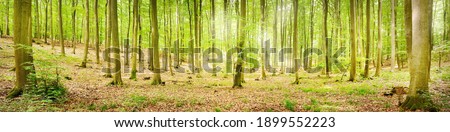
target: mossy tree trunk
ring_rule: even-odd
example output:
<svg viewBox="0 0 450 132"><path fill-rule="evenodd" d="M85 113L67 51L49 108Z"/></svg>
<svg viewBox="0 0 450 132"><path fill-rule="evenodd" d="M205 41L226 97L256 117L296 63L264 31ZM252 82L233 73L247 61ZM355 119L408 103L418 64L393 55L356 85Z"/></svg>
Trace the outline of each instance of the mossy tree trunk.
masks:
<svg viewBox="0 0 450 132"><path fill-rule="evenodd" d="M153 85L157 85L162 84L161 75L160 76L161 71L159 55L159 45L158 41L159 37L158 28L157 9L157 0L152 0L150 1L151 15L152 35L153 53L153 62L154 68L153 73L153 79L151 83Z"/></svg>
<svg viewBox="0 0 450 132"><path fill-rule="evenodd" d="M410 81L409 92L405 102L402 105L403 108L411 110L415 110L419 109L426 110L432 110L433 106L429 94L429 70L431 58L432 36L432 16L433 0L415 0L411 2L412 12L412 35L411 60L410 66L414 70L410 70Z"/></svg>
<svg viewBox="0 0 450 132"><path fill-rule="evenodd" d="M16 78L15 87L8 93L7 98L13 98L18 96L22 94L23 90L33 82L27 77L32 70L33 65L32 51L31 46L32 48L31 38L32 40L31 31L31 0L14 0L14 18L13 20L14 24L14 45L15 51L14 49L15 61L15 74Z"/></svg>
<svg viewBox="0 0 450 132"><path fill-rule="evenodd" d="M117 0L110 0L110 21L111 37L112 47L113 51L114 67L112 72L114 73L112 85L121 85L123 84L121 74L121 70L120 53L119 40L118 25Z"/></svg>
<svg viewBox="0 0 450 132"><path fill-rule="evenodd" d="M214 59L215 61L216 54L214 54L218 51L215 50L216 46L216 39L215 22L215 1L213 0L209 1L211 2L211 35L212 47L213 51L212 49ZM215 69L216 65L217 64L213 63L212 70L212 76L217 76L216 70Z"/></svg>
<svg viewBox="0 0 450 132"><path fill-rule="evenodd" d="M293 11L294 17L293 30L293 57L292 57L294 64L293 71L295 74L295 78L293 84L299 84L298 65L299 63L297 58L298 56L298 16L298 0L293 0ZM329 0L325 0L327 4L327 2ZM326 6L325 8L327 8Z"/></svg>
<svg viewBox="0 0 450 132"><path fill-rule="evenodd" d="M72 45L73 51L72 51L74 55L76 52L76 32L77 34L76 29L77 31L76 26L76 11L77 1L79 0L72 0L72 10L73 8L72 17L72 31L73 29L72 34Z"/></svg>
<svg viewBox="0 0 450 132"><path fill-rule="evenodd" d="M100 43L100 39L99 36L100 38L99 31L99 25L98 8L98 0L95 0L94 4L94 8L95 22L95 33L94 31L95 35L95 41L94 39L95 46L96 62L98 65L100 62L100 45L99 47Z"/></svg>
<svg viewBox="0 0 450 132"><path fill-rule="evenodd" d="M132 80L136 80L137 66L137 55L138 37L138 28L139 28L138 24L139 20L138 21L139 13L139 0L134 0L133 3L133 28L132 30L133 34L132 38L133 42L131 56L132 54L132 67L130 79Z"/></svg>
<svg viewBox="0 0 450 132"><path fill-rule="evenodd" d="M266 49L265 39L266 35L265 30L265 24L266 14L265 10L266 2L265 0L260 0L261 18L261 26L260 24L261 32L261 39L260 41L261 45L261 49L264 49L263 53L262 51L260 56L261 58L261 79L264 80L266 79L266 75L265 66L266 60L265 55L267 50L269 50L270 49Z"/></svg>
<svg viewBox="0 0 450 132"><path fill-rule="evenodd" d="M366 7L366 39L365 56L366 60L365 58L364 76L365 78L369 78L369 68L370 54L371 36L371 29L370 25L371 21L371 12L370 8L371 0L367 0Z"/></svg>
<svg viewBox="0 0 450 132"><path fill-rule="evenodd" d="M109 54L104 58L106 62L106 71L105 77L110 78L112 77L111 72L111 63L110 59L111 39L111 26L110 21L111 23L110 6L111 5L110 2L112 0L107 0L106 4L105 15L106 20L105 21L105 26L106 24L105 31L105 52L108 52L104 55Z"/></svg>
<svg viewBox="0 0 450 132"><path fill-rule="evenodd" d="M351 64L350 73L350 77L349 81L356 81L356 34L355 30L356 26L355 17L356 19L355 6L355 0L350 0L350 29L351 53Z"/></svg>
<svg viewBox="0 0 450 132"><path fill-rule="evenodd" d="M391 72L394 71L396 63L395 61L396 55L396 0L391 0L391 32L390 37L391 35Z"/></svg>
<svg viewBox="0 0 450 132"><path fill-rule="evenodd" d="M65 55L65 50L64 41L64 37L63 33L64 33L63 27L62 12L62 0L59 0L58 4L59 20L59 27L60 33L59 35L60 39L61 53L64 57Z"/></svg>
<svg viewBox="0 0 450 132"><path fill-rule="evenodd" d="M80 66L81 67L86 68L86 64L88 60L88 53L89 39L89 35L90 37L89 32L90 34L89 29L89 0L85 0L85 6L86 10L85 17L85 32L84 37L85 35L85 40L84 44L85 44L83 56L83 60Z"/></svg>
<svg viewBox="0 0 450 132"><path fill-rule="evenodd" d="M243 77L242 79L243 74L244 56L243 50L246 39L246 33L245 29L246 25L246 14L247 16L246 10L246 6L247 0L241 0L240 3L240 8L239 27L239 37L240 35L238 46L237 44L238 52L238 57L237 61L235 65L235 72L236 72L233 79L233 88L238 88L242 87Z"/></svg>
<svg viewBox="0 0 450 132"><path fill-rule="evenodd" d="M382 0L378 0L378 32L378 37L377 54L377 62L375 76L378 77L379 77L381 72L382 56L383 37L382 36Z"/></svg>

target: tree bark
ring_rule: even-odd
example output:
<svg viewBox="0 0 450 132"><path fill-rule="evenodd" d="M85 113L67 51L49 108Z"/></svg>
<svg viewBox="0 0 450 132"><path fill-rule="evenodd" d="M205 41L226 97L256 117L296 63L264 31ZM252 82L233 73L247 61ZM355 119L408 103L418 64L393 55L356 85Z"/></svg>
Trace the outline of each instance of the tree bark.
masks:
<svg viewBox="0 0 450 132"><path fill-rule="evenodd" d="M396 0L391 0L391 32L391 64L391 72L394 71L396 63L395 59L396 57Z"/></svg>
<svg viewBox="0 0 450 132"><path fill-rule="evenodd" d="M378 77L380 76L382 63L382 48L383 44L382 29L382 0L378 0L378 37L377 54L377 62L375 76Z"/></svg>
<svg viewBox="0 0 450 132"><path fill-rule="evenodd" d="M411 2L412 12L412 32L412 36L411 61L410 65L414 70L410 70L410 83L408 95L406 101L402 105L403 108L411 110L421 109L433 111L433 107L431 99L429 93L429 87L428 83L429 79L429 72L431 53L430 51L432 46L431 41L432 43L432 16L433 0L427 0L421 1L415 0Z"/></svg>
<svg viewBox="0 0 450 132"><path fill-rule="evenodd" d="M40 39L41 38L40 31L40 21L39 17L40 19L39 5L39 1L37 0L35 0L35 2L36 8L35 6L36 12L36 32L35 30L36 34L36 38Z"/></svg>
<svg viewBox="0 0 450 132"><path fill-rule="evenodd" d="M243 80L242 79L243 73L244 54L242 48L243 50L245 42L246 37L246 33L245 29L246 25L246 14L247 16L246 10L246 6L247 0L241 0L240 3L240 9L239 28L240 26L239 33L239 37L240 35L238 46L237 44L238 52L238 59L236 63L235 70L236 73L235 74L233 80L233 88L241 88Z"/></svg>
<svg viewBox="0 0 450 132"><path fill-rule="evenodd" d="M22 94L24 89L29 86L31 81L28 77L29 73L33 71L28 67L33 66L32 49L31 50L32 45L31 40L32 39L31 32L31 0L14 0L14 20L13 18L14 26L14 39L13 37L14 42L15 68L16 68L15 72L16 80L15 87L8 93L7 98L13 98L18 96Z"/></svg>
<svg viewBox="0 0 450 132"><path fill-rule="evenodd" d="M370 34L371 29L370 24L371 26L371 17L370 8L371 0L367 0L366 7L366 39L366 45L365 49L366 49L365 55L366 59L365 59L364 76L365 78L369 78L369 68L370 54L371 36L371 32Z"/></svg>
<svg viewBox="0 0 450 132"><path fill-rule="evenodd" d="M330 77L330 73L331 71L329 61L330 54L329 52L331 47L329 47L328 32L328 23L327 25L328 17L328 0L324 0L324 12L323 25L324 29L323 34L324 32L323 38L324 36L323 40L325 44L323 49L326 49L324 50L325 54L325 68L326 76L329 77Z"/></svg>
<svg viewBox="0 0 450 132"><path fill-rule="evenodd" d="M350 73L350 77L349 81L356 81L356 34L355 30L356 26L355 21L356 16L355 9L355 0L350 0L350 30L351 48L351 64Z"/></svg>
<svg viewBox="0 0 450 132"><path fill-rule="evenodd" d="M63 27L62 12L62 0L59 0L58 6L59 18L59 22L60 36L59 34L60 39L61 53L64 57L65 55L65 49L64 42Z"/></svg>
<svg viewBox="0 0 450 132"><path fill-rule="evenodd" d="M264 0L260 0L261 18L261 23L260 27L261 31L261 39L260 41L261 45L261 49L264 49L264 51L260 54L261 60L261 77L259 77L263 80L266 80L265 62L266 60L265 55L268 49L265 49L266 45L264 41L265 41L265 34L266 36L265 29L265 15L266 15L265 11L266 1Z"/></svg>
<svg viewBox="0 0 450 132"><path fill-rule="evenodd" d="M111 36L112 48L114 52L113 51L114 67L112 73L114 73L112 85L121 85L123 84L121 74L120 52L119 41L118 24L117 1L118 0L109 0L111 1L110 10L110 16Z"/></svg>
<svg viewBox="0 0 450 132"><path fill-rule="evenodd" d="M298 19L298 0L293 0L293 12L294 16L293 29L293 57L292 57L294 64L293 71L295 74L295 78L293 84L299 84L298 64L299 64L297 57L298 57L298 21L297 23ZM326 2L329 0L325 0Z"/></svg>
<svg viewBox="0 0 450 132"><path fill-rule="evenodd" d="M76 26L76 9L75 9L77 5L77 1L79 0L72 0L72 6L73 10L72 15L72 34L73 32L72 37L72 42L73 54L75 54L76 48L76 32L77 34L76 29L77 31Z"/></svg>
<svg viewBox="0 0 450 132"><path fill-rule="evenodd" d="M86 65L88 57L88 53L89 39L89 35L90 37L89 32L90 34L89 29L89 0L85 0L85 6L86 10L85 17L85 45L84 49L83 60L80 66L80 67L85 68L86 68Z"/></svg>
<svg viewBox="0 0 450 132"><path fill-rule="evenodd" d="M158 41L159 35L158 30L157 11L157 0L151 0L150 5L151 10L151 14L152 34L153 54L154 57L153 64L155 68L153 76L152 85L157 85L162 84L161 78L160 74L161 70L159 62L159 50Z"/></svg>
<svg viewBox="0 0 450 132"><path fill-rule="evenodd" d="M111 61L110 57L111 47L111 23L110 25L111 19L110 9L111 4L111 0L106 0L105 19L106 17L105 24L105 47L104 52L106 52L104 58L106 62L106 72L105 76L106 78L110 78L112 77L111 72Z"/></svg>
<svg viewBox="0 0 450 132"><path fill-rule="evenodd" d="M99 32L99 26L98 9L98 0L95 0L94 6L95 22L96 27L95 28L95 41L94 39L95 47L96 59L96 63L99 64L100 62L100 54L99 56L100 48L100 40L99 35L100 37Z"/></svg>
<svg viewBox="0 0 450 132"><path fill-rule="evenodd" d="M408 63L408 67L410 71L414 70L409 66L411 61L411 57L412 39L412 9L411 0L405 0L404 6L405 10L405 32L406 38L407 54L408 60L407 58Z"/></svg>
<svg viewBox="0 0 450 132"><path fill-rule="evenodd" d="M130 79L132 80L136 80L137 66L137 61L136 63L137 58L138 34L138 25L139 19L138 21L139 13L139 0L134 0L133 3L133 23L132 30L133 34L132 38L133 42L131 56L132 54L132 67Z"/></svg>

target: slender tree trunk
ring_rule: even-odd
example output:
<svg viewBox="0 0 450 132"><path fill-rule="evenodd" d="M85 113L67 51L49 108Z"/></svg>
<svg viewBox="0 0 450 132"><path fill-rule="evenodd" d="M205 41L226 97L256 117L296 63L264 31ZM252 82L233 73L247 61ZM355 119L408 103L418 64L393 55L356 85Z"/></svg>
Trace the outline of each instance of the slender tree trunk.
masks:
<svg viewBox="0 0 450 132"><path fill-rule="evenodd" d="M110 78L112 77L111 72L111 61L110 57L111 49L111 23L110 25L111 20L111 16L110 12L111 8L110 9L111 4L111 0L106 0L105 17L106 18L105 23L106 27L105 25L105 48L104 52L107 52L103 55L106 55L104 59L106 60L106 67L107 65L105 77Z"/></svg>
<svg viewBox="0 0 450 132"><path fill-rule="evenodd" d="M380 76L382 63L382 48L383 44L382 29L382 3L381 1L383 0L378 0L378 37L377 54L377 62L375 76L378 77Z"/></svg>
<svg viewBox="0 0 450 132"><path fill-rule="evenodd" d="M275 4L274 10L275 10L274 16L273 33L273 39L272 43L273 47L271 47L277 49L278 37L277 39L278 33L278 26L277 28L278 22L278 9L279 11L278 5L278 1L280 0L274 0L276 1ZM272 66L275 67L276 67L277 63L278 63L276 58L276 54L273 54L273 56L274 56L272 60L273 60ZM268 71L273 73L271 74L274 75L276 74L276 70L272 71Z"/></svg>
<svg viewBox="0 0 450 132"><path fill-rule="evenodd" d="M266 49L265 38L266 33L265 32L265 18L266 14L265 11L266 1L264 0L260 0L261 18L261 23L260 27L261 31L261 39L260 41L261 45L261 49L264 49L264 51L260 54L261 58L261 77L259 77L263 80L266 80L266 70L265 72L266 59L265 57L268 49Z"/></svg>
<svg viewBox="0 0 450 132"><path fill-rule="evenodd" d="M299 84L298 65L298 46L298 16L298 0L293 0L293 12L294 16L293 31L293 57L292 57L294 64L293 71L295 74L295 79L293 83L294 84ZM326 2L329 0L325 0Z"/></svg>
<svg viewBox="0 0 450 132"><path fill-rule="evenodd" d="M370 8L371 0L367 0L366 7L366 39L366 48L365 46L366 51L365 56L366 54L365 64L364 73L364 77L368 78L369 76L369 69L370 53L371 37L370 33L371 27L370 28L371 23Z"/></svg>
<svg viewBox="0 0 450 132"><path fill-rule="evenodd" d="M37 0L35 0L36 10L36 32L35 30L36 34L36 38L40 39L41 38L40 31L40 21L39 17L40 19L39 5L39 1Z"/></svg>
<svg viewBox="0 0 450 132"><path fill-rule="evenodd" d="M330 77L330 68L329 59L330 55L329 51L331 50L329 46L328 31L328 27L327 23L328 19L328 0L324 0L324 14L323 25L324 29L323 34L324 32L323 40L325 44L324 50L325 54L325 67L326 76L329 77Z"/></svg>
<svg viewBox="0 0 450 132"><path fill-rule="evenodd" d="M356 81L356 34L355 30L356 26L355 21L356 16L355 9L355 0L350 0L350 29L351 47L351 64L350 73L350 77L349 81Z"/></svg>
<svg viewBox="0 0 450 132"><path fill-rule="evenodd" d="M190 52L189 59L190 60L189 63L191 70L192 74L195 74L196 73L195 62L194 48L196 36L195 33L192 33L193 29L191 28L193 27L192 24L192 15L190 7L190 1L189 1L185 3L187 3L187 4L189 15L189 32L190 36L189 45ZM196 0L194 0L195 3ZM194 27L195 29L195 26Z"/></svg>
<svg viewBox="0 0 450 132"><path fill-rule="evenodd" d="M314 46L314 9L315 5L314 0L311 0L311 8L310 15L311 13L310 20L310 46L311 50L310 51L308 61L309 59L308 64L309 62L307 70L309 70L312 65L312 53Z"/></svg>
<svg viewBox="0 0 450 132"><path fill-rule="evenodd" d="M89 38L90 35L88 34L90 33L89 28L89 0L85 0L85 6L86 10L85 17L85 44L83 56L83 60L80 66L80 67L85 68L86 68L86 64L88 59L88 54ZM115 0L113 0L112 3L115 1L118 2Z"/></svg>
<svg viewBox="0 0 450 132"><path fill-rule="evenodd" d="M14 25L14 45L15 51L14 49L15 61L15 76L16 78L15 87L8 93L7 98L13 98L18 96L22 94L24 89L30 86L30 82L32 82L28 76L32 69L26 67L33 66L32 49L31 50L32 45L31 40L32 39L31 32L31 12L32 8L31 4L31 0L14 0L14 17L13 21Z"/></svg>
<svg viewBox="0 0 450 132"><path fill-rule="evenodd" d="M54 50L54 41L53 43L54 38L53 29L54 31L53 26L53 10L52 6L53 8L52 0L50 0L50 41L52 48L50 49Z"/></svg>
<svg viewBox="0 0 450 132"><path fill-rule="evenodd" d="M119 41L118 24L117 1L118 0L110 0L111 3L110 8L110 18L111 37L112 46L114 51L113 54L114 67L112 73L114 73L112 85L121 85L123 84L121 74L120 52Z"/></svg>
<svg viewBox="0 0 450 132"><path fill-rule="evenodd" d="M216 45L216 39L215 22L215 4L214 0L209 1L211 2L211 35L212 47L213 57L214 59L212 60L216 60L216 49L215 51ZM216 65L213 61L212 73L213 71L213 76L217 76L217 72L215 69L216 67Z"/></svg>
<svg viewBox="0 0 450 132"><path fill-rule="evenodd" d="M153 58L152 39L152 30L150 30L149 35L149 47L151 48L148 48L148 69L152 71L154 70L153 61L154 56ZM151 13L151 9L150 7L148 11L149 13L149 19L150 23L153 23L151 22L152 20ZM153 24L149 24L149 28L152 29L152 25ZM152 0L149 0L149 4L151 1Z"/></svg>
<svg viewBox="0 0 450 132"><path fill-rule="evenodd" d="M247 16L246 10L246 6L247 0L241 0L240 3L240 11L239 26L240 28L239 33L240 39L239 37L239 42L237 46L238 50L238 59L236 63L235 72L236 72L233 79L233 88L238 88L242 87L243 77L242 79L243 71L243 66L244 54L242 48L243 50L245 42L246 37L246 33L245 29L246 25L246 14Z"/></svg>
<svg viewBox="0 0 450 132"><path fill-rule="evenodd" d="M76 29L77 31L76 26L76 9L75 9L77 5L77 1L79 0L72 0L72 6L73 10L72 17L72 32L73 30L72 38L72 42L73 54L75 54L76 48L76 37L77 36L76 32L77 34Z"/></svg>
<svg viewBox="0 0 450 132"><path fill-rule="evenodd" d="M65 51L64 47L65 49L64 42L64 37L63 32L64 34L63 27L62 12L62 0L59 0L58 6L59 14L59 20L60 36L59 34L60 38L61 53L64 57L65 55Z"/></svg>
<svg viewBox="0 0 450 132"><path fill-rule="evenodd" d="M161 72L160 68L159 59L158 37L159 38L158 28L157 13L157 0L151 0L150 4L151 6L151 13L152 21L151 19L152 29L152 35L153 53L154 59L153 61L155 69L154 71L152 83L150 84L155 85L163 84L162 83L160 73Z"/></svg>
<svg viewBox="0 0 450 132"><path fill-rule="evenodd" d="M404 0L405 4L404 6L405 10L405 32L406 38L407 54L408 60L407 58L408 63L408 67L411 72L413 70L411 66L410 65L411 61L411 57L412 39L412 9L411 0Z"/></svg>
<svg viewBox="0 0 450 132"><path fill-rule="evenodd" d="M6 13L5 18L5 36L9 36L10 35L9 20L9 16L10 12L9 11L10 5L9 1L11 0L5 0L6 10L5 15Z"/></svg>
<svg viewBox="0 0 450 132"><path fill-rule="evenodd" d="M391 37L391 72L394 71L396 63L395 59L396 57L396 0L391 0L391 35L390 33Z"/></svg>
<svg viewBox="0 0 450 132"><path fill-rule="evenodd" d="M410 67L415 70L410 70L410 83L408 95L406 99L405 103L402 104L402 107L407 109L414 110L418 109L433 110L432 101L429 94L429 72L431 53L430 51L432 47L432 33L432 20L433 0L415 0L411 2L412 12L412 36L421 36L419 37L412 37L411 60Z"/></svg>
<svg viewBox="0 0 450 132"><path fill-rule="evenodd" d="M99 31L99 26L98 9L98 0L95 0L94 7L95 23L96 27L95 28L95 41L94 39L95 47L96 59L96 63L99 64L100 62L100 54L99 56L100 48L100 40L99 36L100 38Z"/></svg>
<svg viewBox="0 0 450 132"><path fill-rule="evenodd" d="M137 58L137 54L138 38L138 26L139 4L139 0L134 0L133 3L133 34L132 38L133 42L131 56L132 54L132 69L130 79L132 80L136 80L137 66L137 61L136 63Z"/></svg>
<svg viewBox="0 0 450 132"><path fill-rule="evenodd" d="M48 18L49 20L48 15L48 11L49 1L47 0L45 0L46 4L45 5L45 25L44 40L46 44L48 44L47 40L48 36Z"/></svg>

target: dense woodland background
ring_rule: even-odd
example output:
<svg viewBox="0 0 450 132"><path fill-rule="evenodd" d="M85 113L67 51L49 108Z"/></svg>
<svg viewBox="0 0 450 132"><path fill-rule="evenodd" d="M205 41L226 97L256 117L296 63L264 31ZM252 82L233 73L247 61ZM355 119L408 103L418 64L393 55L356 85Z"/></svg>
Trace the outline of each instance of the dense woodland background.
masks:
<svg viewBox="0 0 450 132"><path fill-rule="evenodd" d="M317 111L375 111L398 111L404 109L387 107L386 102L382 102L378 106L376 101L393 95L400 98L389 99L387 102L404 102L401 106L407 110L424 110L435 111L437 107L444 111L449 111L448 65L450 46L450 0L419 1L407 0L150 0L1 0L0 25L2 56L1 66L5 67L1 82L5 84L2 97L18 97L21 93L52 102L64 95L62 103L52 105L60 111L73 111L85 106L71 106L80 102L86 103L88 110L135 111L220 111L224 109L228 111ZM331 89L337 89L336 94L346 93L352 95L358 93L355 100L345 103L344 108L327 109L327 103L318 101L313 96L324 98L331 96L347 100L354 97L334 95ZM194 53L196 47L202 52L210 47L219 49L222 54L223 62L208 64L213 67L220 66L221 70L204 71L205 57L217 57L217 55ZM178 96L186 96L191 92L199 92L205 94L228 93L225 97L240 97L225 104L217 102L211 106L203 106L200 102L207 103L222 100L216 96L194 97L180 101ZM156 91L143 91L167 94L174 94L178 93L177 97L154 95L133 95L140 92L126 90L137 87L157 87ZM259 52L242 54L240 49L227 61L226 51L236 47L241 48L257 48ZM31 108L19 109L24 100L17 106L11 105L11 100L2 99L2 111L23 111ZM109 102L105 106L96 106L111 98L119 96L131 98L131 106L127 104L130 100ZM344 46L344 52L337 59L341 66L335 65L331 57ZM220 91L230 87L248 89L243 93L253 93L249 95L239 95L239 91ZM266 95L273 93L275 97L262 96L263 103L256 101L260 95L254 95L262 89ZM108 90L103 88L125 88L125 91L119 90L118 95L108 95ZM305 106L304 93L312 93L309 104ZM277 48L277 54L271 54L267 51L260 52L264 48ZM282 48L292 48L292 53L278 54ZM365 102L374 106L358 106L350 102ZM310 53L312 47L319 49L323 54ZM162 106L153 103L154 99L164 102ZM84 97L94 95L83 95L97 91L96 97ZM20 44L34 48L12 49L18 48ZM243 106L239 106L241 96L245 97ZM32 62L18 68L18 61L23 63ZM79 91L75 90L94 88L93 91ZM323 67L322 71L314 72L316 67ZM35 110L50 110L41 106ZM183 87L189 87L190 91L182 91ZM109 57L103 56L108 52L112 52ZM375 98L363 98L369 94ZM247 74L243 69L247 69L252 73ZM401 98L404 94L408 95L405 100ZM108 58L119 59L119 63ZM231 68L227 68L228 61L231 63ZM282 98L274 101L270 98ZM167 110L168 105L175 105ZM24 11L17 14L13 11ZM269 64L274 70L267 68ZM30 82L35 83L29 88ZM23 4L13 5L17 2Z"/></svg>

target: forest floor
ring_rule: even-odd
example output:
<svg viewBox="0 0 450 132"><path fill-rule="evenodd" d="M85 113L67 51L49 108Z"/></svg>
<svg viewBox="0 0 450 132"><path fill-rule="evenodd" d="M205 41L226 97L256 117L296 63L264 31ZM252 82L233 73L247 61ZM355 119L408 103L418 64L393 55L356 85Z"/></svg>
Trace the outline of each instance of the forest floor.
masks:
<svg viewBox="0 0 450 132"><path fill-rule="evenodd" d="M295 75L286 74L272 76L269 72L267 80L254 80L259 77L259 73L245 74L244 88L232 88L232 76L225 77L221 72L215 78L208 73L202 73L199 79L195 75L184 73L176 73L173 77L167 71L161 75L165 84L164 86L151 86L148 77L152 77L152 73L146 69L144 73L139 73L136 81L128 79L130 75L129 73L122 74L124 85L120 86L108 86L112 79L103 77L102 64L95 64L94 49L89 50L89 60L87 69L78 67L82 60L83 45L77 45L76 54L72 54L72 47L66 47L66 57L59 56L60 47L56 46L54 50L47 44L34 44L35 51L35 63L44 62L49 62L62 68L60 71L61 81L68 90L66 102L52 103L23 96L12 99L5 99L8 92L14 87L15 73L11 70L14 66L14 52L12 38L0 38L0 111L165 111L192 111L196 112L211 111L259 111L263 112L280 111L403 111L398 106L398 100L396 96L384 96L383 94L394 87L407 87L409 83L409 74L406 68L400 71L390 72L387 67L383 69L381 76L370 79L358 78L358 82L348 82L348 75L341 80L342 74L334 74L329 78L316 74L300 73L301 78L299 86L290 84ZM432 68L430 86L433 102L443 111L450 111L450 63L447 62L441 70L435 67ZM38 69L39 72L39 64L35 64ZM371 74L375 71L372 67ZM52 70L46 68L40 70Z"/></svg>

